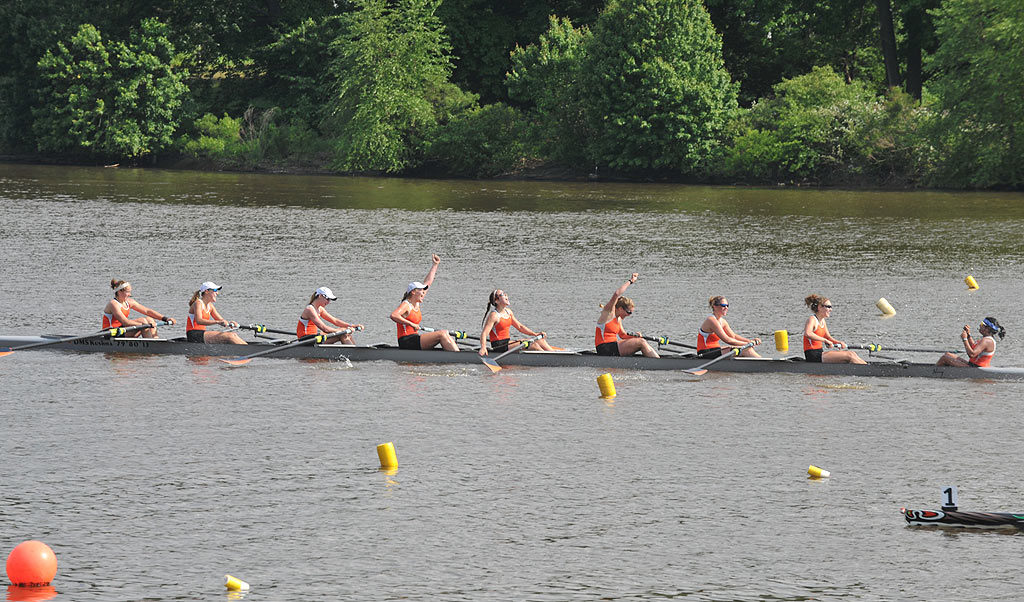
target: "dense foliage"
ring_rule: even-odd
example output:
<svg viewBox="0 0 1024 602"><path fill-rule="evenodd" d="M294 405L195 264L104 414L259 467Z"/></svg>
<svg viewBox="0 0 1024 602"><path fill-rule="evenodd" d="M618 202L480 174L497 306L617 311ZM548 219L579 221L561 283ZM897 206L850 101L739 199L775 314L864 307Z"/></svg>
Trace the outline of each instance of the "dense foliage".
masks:
<svg viewBox="0 0 1024 602"><path fill-rule="evenodd" d="M91 25L83 24L68 45L59 42L55 51L47 51L38 63L42 81L37 94L41 104L33 110L33 126L39 150L74 153L88 149L102 156L137 158L162 149L170 144L177 125L176 111L187 88L182 82L184 72L174 64L175 50L166 37L166 26L153 19L146 19L131 34L130 41L105 44L99 31Z"/></svg>
<svg viewBox="0 0 1024 602"><path fill-rule="evenodd" d="M100 162L152 160L248 169L300 169L489 177L541 168L544 173L678 179L727 182L1024 188L1024 54L1021 0L453 0L248 0L104 0L4 0L0 12L0 154L33 154Z"/></svg>
<svg viewBox="0 0 1024 602"><path fill-rule="evenodd" d="M715 154L721 134L736 105L736 89L724 67L721 52L721 42L700 0L614 0L596 23L584 70L588 120L595 134L591 152L596 162L618 170L672 169L686 174L698 171Z"/></svg>

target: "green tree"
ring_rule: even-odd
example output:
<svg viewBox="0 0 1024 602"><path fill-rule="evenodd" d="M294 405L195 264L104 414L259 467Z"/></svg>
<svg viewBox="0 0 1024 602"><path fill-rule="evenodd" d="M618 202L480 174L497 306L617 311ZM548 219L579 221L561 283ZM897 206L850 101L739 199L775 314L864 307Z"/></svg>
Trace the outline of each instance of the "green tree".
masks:
<svg viewBox="0 0 1024 602"><path fill-rule="evenodd" d="M737 133L723 163L728 176L760 181L805 180L828 184L851 183L912 183L918 180L922 140L918 131L923 120L920 109L909 97L896 90L888 99L881 99L863 82L848 83L830 67L817 67L807 74L784 80L773 88L773 97L759 101L735 125Z"/></svg>
<svg viewBox="0 0 1024 602"><path fill-rule="evenodd" d="M586 157L586 145L581 142L590 138L585 118L583 89L580 84L586 57L586 44L591 34L586 28L575 29L569 19L551 16L548 31L541 35L538 43L522 48L517 46L511 55L512 65L506 79L511 99L531 109L537 124L535 137L539 142L544 155L554 160L571 164L583 164Z"/></svg>
<svg viewBox="0 0 1024 602"><path fill-rule="evenodd" d="M934 180L943 185L978 187L1019 187L1024 185L1024 55L1024 13L1019 0L946 0L935 15L939 47L928 63L932 73L928 90L937 97L934 142L939 151L940 162Z"/></svg>
<svg viewBox="0 0 1024 602"><path fill-rule="evenodd" d="M38 64L43 83L38 91L41 105L33 111L38 150L91 154L132 159L153 153L169 145L178 122L176 112L186 91L182 71L175 66L175 51L166 36L166 26L153 19L145 19L127 42L105 44L98 29L88 24L82 25L67 46L59 42L55 50L46 52Z"/></svg>
<svg viewBox="0 0 1024 602"><path fill-rule="evenodd" d="M717 151L724 128L736 108L737 86L731 82L723 64L721 40L700 0L613 0L595 25L584 79L590 123L595 135L591 152L598 164L621 170L671 169L691 173L701 170Z"/></svg>
<svg viewBox="0 0 1024 602"><path fill-rule="evenodd" d="M327 107L328 119L325 127L339 138L335 166L345 171L374 171L397 172L417 165L422 159L430 133L446 116L440 113L440 103L450 72L449 46L435 12L440 0L396 0L392 5L383 0L356 0L357 9L348 16L349 23L345 32L331 44L337 58L331 63L330 72L335 84Z"/></svg>

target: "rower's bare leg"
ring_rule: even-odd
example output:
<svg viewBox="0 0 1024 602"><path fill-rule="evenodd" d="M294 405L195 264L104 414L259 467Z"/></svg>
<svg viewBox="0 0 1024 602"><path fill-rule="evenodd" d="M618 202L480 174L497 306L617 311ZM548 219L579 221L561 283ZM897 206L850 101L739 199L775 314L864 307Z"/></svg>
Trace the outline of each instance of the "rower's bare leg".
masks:
<svg viewBox="0 0 1024 602"><path fill-rule="evenodd" d="M618 345L620 356L629 356L635 354L638 350L646 357L660 358L660 356L649 344L646 340L638 337L631 337L631 338L619 340Z"/></svg>
<svg viewBox="0 0 1024 602"><path fill-rule="evenodd" d="M531 342L528 349L530 350L553 351L554 349L551 345L547 343L546 339L538 339L538 340Z"/></svg>
<svg viewBox="0 0 1024 602"><path fill-rule="evenodd" d="M967 367L970 363L952 352L947 352L939 359L936 365L943 366L948 366Z"/></svg>
<svg viewBox="0 0 1024 602"><path fill-rule="evenodd" d="M454 339L449 334L447 330L433 331L435 332L422 333L420 338L421 344L421 349L431 349L439 344L446 350L453 351L460 351Z"/></svg>
<svg viewBox="0 0 1024 602"><path fill-rule="evenodd" d="M754 349L752 346L747 348L740 352L740 356L744 357L759 358L761 357Z"/></svg>
<svg viewBox="0 0 1024 602"><path fill-rule="evenodd" d="M147 338L157 338L158 336L157 328L155 327L155 323L151 321L150 323L153 327L142 330L142 337Z"/></svg>
<svg viewBox="0 0 1024 602"><path fill-rule="evenodd" d="M214 343L237 344L243 345L247 344L237 333L233 332L211 331L206 331L204 334L204 342L209 343Z"/></svg>
<svg viewBox="0 0 1024 602"><path fill-rule="evenodd" d="M350 345L355 345L354 340L351 333L346 333L346 334L330 337L324 341L329 344L334 343L338 343Z"/></svg>
<svg viewBox="0 0 1024 602"><path fill-rule="evenodd" d="M822 363L840 363L863 364L867 363L858 354L853 351L847 350L834 350L824 352L822 356Z"/></svg>

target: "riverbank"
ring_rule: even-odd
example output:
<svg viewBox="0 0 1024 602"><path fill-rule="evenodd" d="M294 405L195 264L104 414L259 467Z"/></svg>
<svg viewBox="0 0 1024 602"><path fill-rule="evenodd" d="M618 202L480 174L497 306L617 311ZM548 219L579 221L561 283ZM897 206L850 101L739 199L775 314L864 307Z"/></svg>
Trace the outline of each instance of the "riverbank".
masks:
<svg viewBox="0 0 1024 602"><path fill-rule="evenodd" d="M118 162L102 163L66 157L58 157L34 154L0 154L0 163L116 168L152 168L182 171L253 173L284 175L321 176L392 177L424 179L470 179L502 181L602 182L740 186L880 190L884 191L929 190L918 186L908 185L881 184L875 181L850 181L839 184L823 184L812 180L768 182L728 181L713 178L699 180L665 172L640 175L597 169L580 169L538 160L526 161L514 170L489 178L467 178L449 174L435 168L425 167L398 174L390 174L378 171L366 172L341 172L327 168L328 156L291 160L272 160L266 159L248 162L180 156L157 157L150 160L127 163Z"/></svg>

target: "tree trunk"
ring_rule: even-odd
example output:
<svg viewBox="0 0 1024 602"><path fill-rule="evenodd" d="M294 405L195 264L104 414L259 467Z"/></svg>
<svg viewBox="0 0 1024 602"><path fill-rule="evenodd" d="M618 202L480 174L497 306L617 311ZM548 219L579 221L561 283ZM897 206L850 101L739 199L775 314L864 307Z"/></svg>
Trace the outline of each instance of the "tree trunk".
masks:
<svg viewBox="0 0 1024 602"><path fill-rule="evenodd" d="M895 39L893 18L890 0L876 0L876 4L880 29L881 47L885 65L887 84L890 88L898 87L900 83L899 66Z"/></svg>
<svg viewBox="0 0 1024 602"><path fill-rule="evenodd" d="M917 100L921 101L922 89L922 48L923 26L923 12L918 8L913 8L906 11L904 15L904 24L906 31L906 76L905 80L906 92Z"/></svg>

